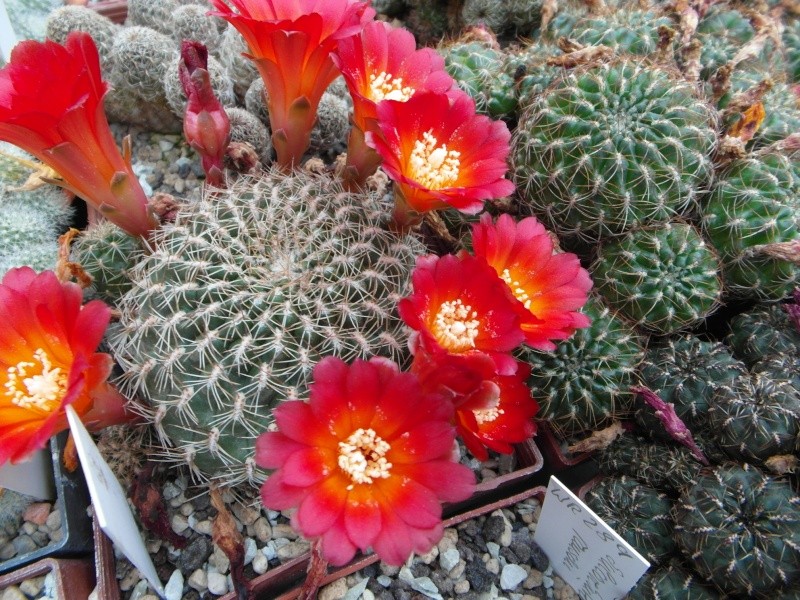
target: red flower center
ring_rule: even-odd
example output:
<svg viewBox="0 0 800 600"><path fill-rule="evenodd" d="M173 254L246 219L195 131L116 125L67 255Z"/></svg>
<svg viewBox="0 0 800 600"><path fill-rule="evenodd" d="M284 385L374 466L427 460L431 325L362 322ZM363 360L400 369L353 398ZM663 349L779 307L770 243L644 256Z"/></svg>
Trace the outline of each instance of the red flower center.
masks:
<svg viewBox="0 0 800 600"><path fill-rule="evenodd" d="M409 159L410 167L409 177L424 187L431 190L436 190L448 187L458 179L460 162L459 158L461 153L455 150L448 150L446 144L438 145L438 141L431 129L423 134L422 139L415 142L414 147Z"/></svg>
<svg viewBox="0 0 800 600"><path fill-rule="evenodd" d="M407 101L415 92L414 88L404 85L401 77L394 78L389 74L384 71L378 75L370 74L369 79L369 98L376 103L383 100L391 100L403 102Z"/></svg>
<svg viewBox="0 0 800 600"><path fill-rule="evenodd" d="M531 299L526 290L521 286L520 282L512 278L512 276L507 268L502 271L501 277L509 287L514 295L524 306L526 310L530 310L531 304Z"/></svg>
<svg viewBox="0 0 800 600"><path fill-rule="evenodd" d="M475 347L475 340L479 334L480 323L477 312L473 310L472 306L463 304L460 298L442 303L434 319L434 325L433 332L438 342L443 348L456 353L466 351Z"/></svg>
<svg viewBox="0 0 800 600"><path fill-rule="evenodd" d="M350 478L354 483L365 484L371 484L377 478L388 478L392 467L391 463L385 457L391 446L370 428L366 429L359 428L344 441L338 444L339 448L338 465ZM352 489L354 484L350 484L347 489Z"/></svg>
<svg viewBox="0 0 800 600"><path fill-rule="evenodd" d="M476 410L473 411L477 424L480 425L493 422L506 412L504 410L495 406L491 408Z"/></svg>
<svg viewBox="0 0 800 600"><path fill-rule="evenodd" d="M37 349L30 360L22 360L14 366L8 367L5 395L10 397L12 403L24 409L36 409L46 412L52 412L66 393L68 376L61 367L54 367L47 353L41 349Z"/></svg>

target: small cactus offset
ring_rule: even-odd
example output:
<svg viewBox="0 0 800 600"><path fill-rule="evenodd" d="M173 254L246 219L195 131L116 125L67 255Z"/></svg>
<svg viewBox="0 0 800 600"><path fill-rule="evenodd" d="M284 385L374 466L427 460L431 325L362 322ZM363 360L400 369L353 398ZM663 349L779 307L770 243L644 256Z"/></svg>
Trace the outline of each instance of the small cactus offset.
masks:
<svg viewBox="0 0 800 600"><path fill-rule="evenodd" d="M154 235L152 251L132 271L133 288L120 300L121 322L109 341L125 372L123 386L131 395L140 394L152 404L151 421L164 442L166 459L188 463L196 477L233 484L264 479L253 459L255 438L270 424L271 408L285 399L305 397L313 365L330 354L346 361L359 357L383 356L406 362L406 331L395 310L397 301L406 293L416 256L425 253L422 244L409 237L400 237L380 227L386 211L376 196L343 193L338 183L328 177L299 173L288 176L273 170L258 178L241 178L228 191L212 190L204 199L181 208L173 225L166 225Z"/></svg>
<svg viewBox="0 0 800 600"><path fill-rule="evenodd" d="M800 499L788 481L769 477L753 466L724 465L703 471L694 484L686 488L673 509L677 545L695 570L725 593L738 597L780 598L779 588L797 581L800 576Z"/></svg>
<svg viewBox="0 0 800 600"><path fill-rule="evenodd" d="M714 251L707 246L699 232L692 225L681 223L667 223L659 227L636 229L620 239L609 242L601 247L598 259L590 269L599 293L624 316L640 326L658 333L669 334L698 324L717 308L722 290L719 274L720 266Z"/></svg>
<svg viewBox="0 0 800 600"><path fill-rule="evenodd" d="M800 331L794 325L783 305L770 305L758 306L751 310L736 316L731 320L730 332L726 338L726 342L731 348L734 355L748 365L752 365L763 359L772 355L781 355L796 356L800 351Z"/></svg>

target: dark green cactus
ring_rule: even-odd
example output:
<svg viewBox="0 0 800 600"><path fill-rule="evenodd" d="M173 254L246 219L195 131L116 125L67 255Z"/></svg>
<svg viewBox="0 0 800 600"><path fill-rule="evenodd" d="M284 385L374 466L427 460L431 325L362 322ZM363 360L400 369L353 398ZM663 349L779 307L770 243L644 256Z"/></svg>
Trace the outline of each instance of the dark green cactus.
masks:
<svg viewBox="0 0 800 600"><path fill-rule="evenodd" d="M780 305L761 305L754 308L733 318L730 323L730 332L726 338L726 343L731 347L733 354L748 365L752 365L762 359L771 355L797 355L800 350L800 332L791 321L784 307Z"/></svg>

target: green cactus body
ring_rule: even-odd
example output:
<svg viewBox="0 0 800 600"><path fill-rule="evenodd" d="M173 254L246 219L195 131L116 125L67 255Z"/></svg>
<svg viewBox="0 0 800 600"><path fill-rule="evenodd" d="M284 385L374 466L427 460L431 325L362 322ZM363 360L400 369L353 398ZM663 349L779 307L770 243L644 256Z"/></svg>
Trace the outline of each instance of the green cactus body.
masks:
<svg viewBox="0 0 800 600"><path fill-rule="evenodd" d="M734 459L761 464L772 456L791 453L795 450L800 432L800 392L786 380L772 378L769 373L760 372L738 378L731 386L722 386L715 392L709 414L711 429L715 432L718 445Z"/></svg>
<svg viewBox="0 0 800 600"><path fill-rule="evenodd" d="M71 259L79 264L92 279L92 290L102 299L115 306L121 298L133 285L130 276L133 266L144 257L144 250L139 240L129 235L118 227L107 221L101 221L85 230L74 242L71 249Z"/></svg>
<svg viewBox="0 0 800 600"><path fill-rule="evenodd" d="M217 53L217 58L224 67L233 83L235 92L238 98L242 99L253 81L260 77L259 73L253 62L244 55L249 52L246 42L236 28L229 24L221 36Z"/></svg>
<svg viewBox="0 0 800 600"><path fill-rule="evenodd" d="M722 66L729 62L741 48L745 44L755 36L755 31L748 18L737 10L730 9L724 6L712 6L699 22L696 31L696 39L701 43L701 78L707 80Z"/></svg>
<svg viewBox="0 0 800 600"><path fill-rule="evenodd" d="M46 37L60 44L64 44L69 33L73 31L82 31L88 33L92 38L97 48L104 74L108 73L112 67L111 58L111 50L113 46L115 35L120 31L120 26L114 23L109 19L95 11L84 6L74 5L66 5L53 10L48 17L46 24Z"/></svg>
<svg viewBox="0 0 800 600"><path fill-rule="evenodd" d="M231 142L243 142L252 146L265 165L271 162L273 146L268 127L254 114L242 108L234 107L226 110L230 124L230 132Z"/></svg>
<svg viewBox="0 0 800 600"><path fill-rule="evenodd" d="M779 586L797 580L800 575L800 501L788 481L769 477L752 466L727 465L703 471L694 484L686 488L673 509L676 542L695 570L725 592L738 597L776 598L771 592Z"/></svg>
<svg viewBox="0 0 800 600"><path fill-rule="evenodd" d="M632 328L616 316L597 298L591 297L584 312L591 318L591 326L578 330L570 339L560 343L555 351L547 352L524 349L519 352L520 359L529 362L533 370L528 382L532 395L541 405L537 418L549 421L556 429L568 434L588 431L605 425L613 418L621 418L630 412L633 398L628 389L633 383L636 369L644 354L640 340Z"/></svg>
<svg viewBox="0 0 800 600"><path fill-rule="evenodd" d="M528 35L538 25L541 15L542 0L465 0L461 12L462 19L465 26L485 26L498 35L508 34L513 35L518 32Z"/></svg>
<svg viewBox="0 0 800 600"><path fill-rule="evenodd" d="M165 443L165 458L188 463L198 478L219 480L229 484L264 479L254 462L254 439L271 424L271 408L285 399L305 397L313 365L329 354L349 361L357 357L385 356L403 362L406 357L406 331L395 310L398 299L407 293L415 256L424 252L422 244L409 237L399 237L380 227L387 210L375 196L349 194L328 177L300 173L288 176L273 170L258 179L242 178L227 190L213 190L202 200L182 207L173 225L166 225L154 234L152 252L135 266L132 275L133 288L121 299L121 321L109 341L124 371L123 389L150 400L152 425Z"/></svg>
<svg viewBox="0 0 800 600"><path fill-rule="evenodd" d="M765 153L734 161L716 183L702 209L702 225L711 243L718 251L723 264L723 282L731 293L738 296L763 300L778 300L789 294L800 281L800 268L785 259L770 257L769 250L773 245L800 240L800 164L798 160L776 153Z"/></svg>
<svg viewBox="0 0 800 600"><path fill-rule="evenodd" d="M782 37L786 55L787 67L787 73L791 82L794 83L800 82L800 20L795 19L785 24L785 26Z"/></svg>
<svg viewBox="0 0 800 600"><path fill-rule="evenodd" d="M729 386L739 377L748 373L745 365L733 357L725 345L718 342L707 342L691 336L682 336L668 339L665 346L649 348L640 369L640 374L643 384L661 397L664 401L672 404L679 418L692 430L704 427L708 424L708 412L715 390L722 386ZM637 410L635 416L637 422L642 428L660 439L666 439L667 435L662 424L656 417L652 408L642 403Z"/></svg>
<svg viewBox="0 0 800 600"><path fill-rule="evenodd" d="M179 46L184 39L198 41L204 44L210 52L215 52L219 45L221 35L217 23L218 18L208 15L209 7L196 4L181 5L171 14L168 29L165 33L169 34Z"/></svg>
<svg viewBox="0 0 800 600"><path fill-rule="evenodd" d="M696 94L694 86L673 78L664 70L629 60L623 60L566 75L531 104L521 116L512 143L513 174L521 196L521 207L543 217L559 235L591 238L620 233L641 224L665 221L692 208L711 174L710 156L716 141L713 112Z"/></svg>
<svg viewBox="0 0 800 600"><path fill-rule="evenodd" d="M649 55L657 50L659 41L659 27L672 25L670 19L661 16L654 11L634 9L626 10L620 9L601 16L592 16L577 20L569 36L584 45L602 45L607 46L619 53L625 53L642 56Z"/></svg>
<svg viewBox="0 0 800 600"><path fill-rule="evenodd" d="M151 28L166 34L168 34L172 16L182 4L177 0L161 0L157 1L149 0L128 0L127 5L127 15L126 22L128 26L141 26Z"/></svg>
<svg viewBox="0 0 800 600"><path fill-rule="evenodd" d="M698 231L692 225L681 223L668 223L658 227L635 229L619 239L602 246L597 260L590 270L599 292L622 315L647 329L666 335L697 324L716 309L721 295L720 266L715 253L706 245Z"/></svg>
<svg viewBox="0 0 800 600"><path fill-rule="evenodd" d="M530 44L518 50L508 51L503 69L514 81L517 98L517 111L521 112L540 94L546 89L560 76L565 72L561 66L552 66L547 64L547 59L562 54L561 50L554 45L539 42Z"/></svg>
<svg viewBox="0 0 800 600"><path fill-rule="evenodd" d="M742 360L749 366L771 355L797 355L800 350L800 332L791 321L782 305L769 305L759 306L749 311L736 316L730 321L731 330L726 338L726 342L731 348L734 355Z"/></svg>
<svg viewBox="0 0 800 600"><path fill-rule="evenodd" d="M653 442L634 435L623 435L599 454L599 467L602 473L613 475L625 475L635 479L650 487L663 491L672 496L677 496L684 486L692 482L699 472L702 466L686 447L675 443Z"/></svg>
<svg viewBox="0 0 800 600"><path fill-rule="evenodd" d="M457 43L447 46L440 51L445 60L445 68L457 83L460 88L471 96L475 102L477 111L499 119L514 114L517 107L516 93L514 89L514 80L503 68L505 54L500 50L479 42L469 43Z"/></svg>
<svg viewBox="0 0 800 600"><path fill-rule="evenodd" d="M629 600L719 600L719 595L715 590L703 584L697 576L686 569L673 559L665 566L650 568L624 599Z"/></svg>
<svg viewBox="0 0 800 600"><path fill-rule="evenodd" d="M675 545L671 535L673 527L670 501L665 494L632 478L624 476L608 477L601 480L587 492L585 502L592 510L649 561L654 564L659 564L673 552Z"/></svg>

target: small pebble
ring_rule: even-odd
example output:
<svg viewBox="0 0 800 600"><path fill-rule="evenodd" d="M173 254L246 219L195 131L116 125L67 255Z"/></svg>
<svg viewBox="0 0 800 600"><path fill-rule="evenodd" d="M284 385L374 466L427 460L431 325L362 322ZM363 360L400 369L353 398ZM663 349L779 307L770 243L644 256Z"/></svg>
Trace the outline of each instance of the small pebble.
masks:
<svg viewBox="0 0 800 600"><path fill-rule="evenodd" d="M202 592L206 590L208 586L208 581L206 572L202 569L198 568L190 575L187 581L189 586L193 589L199 592Z"/></svg>
<svg viewBox="0 0 800 600"><path fill-rule="evenodd" d="M308 542L300 541L302 542L291 542L277 549L277 556L283 561L298 557L309 550L309 546Z"/></svg>
<svg viewBox="0 0 800 600"><path fill-rule="evenodd" d="M23 520L30 523L34 523L37 525L42 525L47 521L52 509L52 504L45 502L37 502L29 505L23 514Z"/></svg>
<svg viewBox="0 0 800 600"><path fill-rule="evenodd" d="M213 572L209 572L207 576L207 588L210 593L220 595L227 593L228 589L228 584L227 577L221 573Z"/></svg>
<svg viewBox="0 0 800 600"><path fill-rule="evenodd" d="M187 518L183 515L179 513L175 513L172 517L170 522L172 530L177 534L182 534L189 526Z"/></svg>
<svg viewBox="0 0 800 600"><path fill-rule="evenodd" d="M285 538L289 540L295 540L298 538L298 534L290 525L286 524L277 524L272 527L272 533L274 538Z"/></svg>
<svg viewBox="0 0 800 600"><path fill-rule="evenodd" d="M2 591L2 595L0 596L0 600L27 600L26 595L16 586L10 586Z"/></svg>
<svg viewBox="0 0 800 600"><path fill-rule="evenodd" d="M249 565L254 559L258 551L257 545L255 539L248 537L244 539L244 566Z"/></svg>
<svg viewBox="0 0 800 600"><path fill-rule="evenodd" d="M439 562L440 566L444 571L448 572L457 565L460 559L459 551L455 547L451 547L444 552L439 554Z"/></svg>
<svg viewBox="0 0 800 600"><path fill-rule="evenodd" d="M28 579L20 583L19 588L24 594L30 598L34 598L40 594L44 586L45 576L41 576Z"/></svg>
<svg viewBox="0 0 800 600"><path fill-rule="evenodd" d="M61 528L62 520L61 512L57 510L52 512L51 512L46 521L46 525L52 532Z"/></svg>
<svg viewBox="0 0 800 600"><path fill-rule="evenodd" d="M470 584L465 578L456 582L453 588L454 594L466 594L470 589Z"/></svg>
<svg viewBox="0 0 800 600"><path fill-rule="evenodd" d="M503 567L500 578L500 585L502 589L508 591L513 590L523 582L527 577L528 573L521 566L514 564L508 564Z"/></svg>
<svg viewBox="0 0 800 600"><path fill-rule="evenodd" d="M166 600L181 600L183 593L184 579L183 575L179 569L175 569L170 577L165 587L165 596Z"/></svg>
<svg viewBox="0 0 800 600"><path fill-rule="evenodd" d="M205 535L211 535L213 526L211 520L205 519L196 523L193 528L195 532Z"/></svg>
<svg viewBox="0 0 800 600"><path fill-rule="evenodd" d="M318 600L341 600L347 592L348 588L346 580L347 579L341 578L330 583L319 590Z"/></svg>
<svg viewBox="0 0 800 600"><path fill-rule="evenodd" d="M253 524L253 534L259 542L265 543L272 537L272 528L269 524L268 520L261 515Z"/></svg>
<svg viewBox="0 0 800 600"><path fill-rule="evenodd" d="M268 570L269 566L269 561L263 553L264 552L257 552L252 561L252 567L254 571L258 574L263 574Z"/></svg>

